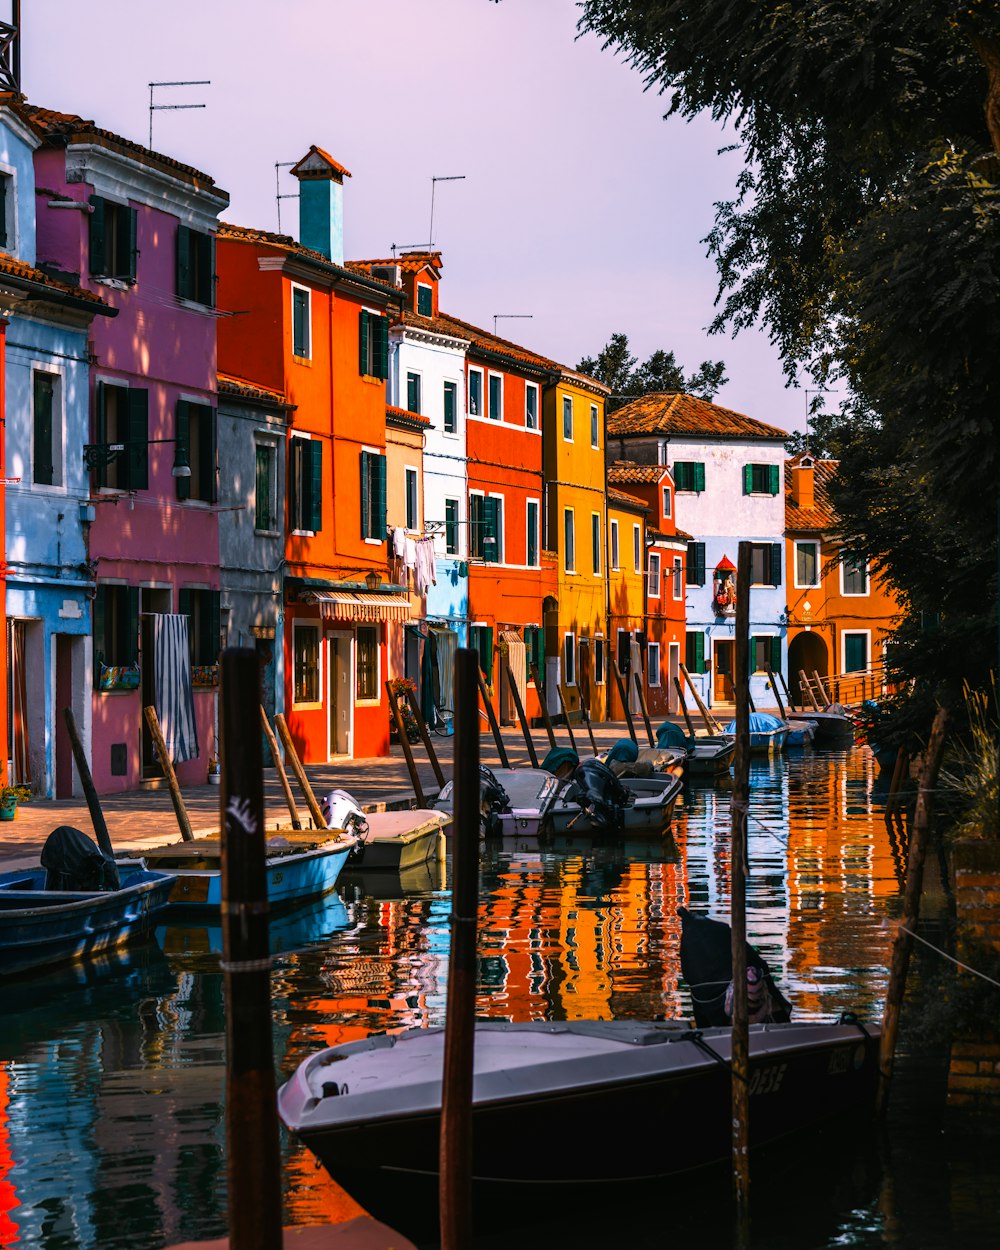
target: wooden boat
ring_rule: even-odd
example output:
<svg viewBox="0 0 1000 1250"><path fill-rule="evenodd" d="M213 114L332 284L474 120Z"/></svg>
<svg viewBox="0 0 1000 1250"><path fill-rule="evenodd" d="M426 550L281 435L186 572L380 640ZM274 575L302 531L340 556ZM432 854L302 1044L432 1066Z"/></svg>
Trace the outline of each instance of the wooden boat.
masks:
<svg viewBox="0 0 1000 1250"><path fill-rule="evenodd" d="M272 907L291 906L319 897L333 890L341 871L359 841L356 837L338 832L328 837L328 831L286 829L268 839L266 863L268 898ZM148 867L171 872L176 878L168 902L169 907L218 909L221 903L221 842L216 838L199 839L142 849Z"/></svg>
<svg viewBox="0 0 1000 1250"><path fill-rule="evenodd" d="M547 827L549 810L565 783L544 769L518 768L481 768L481 807L484 836L491 837L537 838ZM435 801L435 809L449 816L453 815L454 797L453 781L448 780Z"/></svg>
<svg viewBox="0 0 1000 1250"><path fill-rule="evenodd" d="M121 888L114 890L52 890L46 889L47 869L40 867L0 874L0 976L10 976L104 952L149 933L156 917L164 909L175 883L174 875L138 866L120 866Z"/></svg>
<svg viewBox="0 0 1000 1250"><path fill-rule="evenodd" d="M729 773L735 753L735 737L730 734L721 734L701 736L686 734L681 727L670 721L664 721L655 732L660 746L682 748L687 754L686 777L693 780L716 779Z"/></svg>
<svg viewBox="0 0 1000 1250"><path fill-rule="evenodd" d="M553 837L570 833L628 837L641 834L660 835L668 828L683 785L682 779L672 773L661 773L650 777L618 778L598 760L584 760L570 782L564 784L549 809L547 827Z"/></svg>
<svg viewBox="0 0 1000 1250"><path fill-rule="evenodd" d="M378 871L401 873L437 857L441 838L450 823L447 813L433 809L409 808L396 811L365 812L348 792L338 788L324 795L320 807L329 828L358 839L358 846L352 859L352 865L367 872Z"/></svg>
<svg viewBox="0 0 1000 1250"><path fill-rule="evenodd" d="M788 719L790 724L804 720L815 722L816 727L813 739L813 746L817 748L843 748L853 743L855 731L854 723L849 714L842 710L837 710L837 705L832 705L827 710L816 710L800 713L790 712Z"/></svg>
<svg viewBox="0 0 1000 1250"><path fill-rule="evenodd" d="M475 1028L472 1174L479 1186L600 1184L650 1179L725 1160L731 1151L730 1028L691 1029L686 1022L589 1021L476 1024ZM393 1036L383 1034L320 1051L304 1061L278 1094L280 1117L338 1180L372 1173L389 1188L405 1174L433 1179L437 1174L444 1033L441 1029L412 1030ZM833 1024L762 1024L750 1026L750 1130L752 1147L872 1104L877 1082L880 1029L845 1017Z"/></svg>
<svg viewBox="0 0 1000 1250"><path fill-rule="evenodd" d="M802 718L789 716L788 721L789 730L786 742L786 747L811 747L814 743L818 722L811 718Z"/></svg>
<svg viewBox="0 0 1000 1250"><path fill-rule="evenodd" d="M749 718L751 754L776 754L782 752L785 748L789 731L789 723L767 713L751 713ZM726 733L735 736L737 723L733 719L726 727Z"/></svg>

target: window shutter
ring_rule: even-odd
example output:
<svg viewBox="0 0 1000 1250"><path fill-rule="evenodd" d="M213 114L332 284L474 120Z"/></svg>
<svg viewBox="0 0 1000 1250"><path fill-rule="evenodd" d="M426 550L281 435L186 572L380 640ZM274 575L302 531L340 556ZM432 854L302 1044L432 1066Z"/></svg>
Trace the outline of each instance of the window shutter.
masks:
<svg viewBox="0 0 1000 1250"><path fill-rule="evenodd" d="M384 380L388 377L388 361L389 357L388 340L388 317L379 317L378 322L378 338L379 352L378 377Z"/></svg>
<svg viewBox="0 0 1000 1250"><path fill-rule="evenodd" d="M127 586L127 596L123 596L127 612L124 635L125 639L124 652L122 662L129 665L135 664L139 657L139 623L140 591L138 586Z"/></svg>
<svg viewBox="0 0 1000 1250"><path fill-rule="evenodd" d="M175 448L174 463L175 467L189 466L190 460L190 430L189 405L187 401L179 400L177 404L175 434ZM191 477L175 477L176 495L179 500L186 500L190 498L191 488Z"/></svg>
<svg viewBox="0 0 1000 1250"><path fill-rule="evenodd" d="M703 633L699 631L694 634L695 642L695 671L702 674L706 671L705 654L705 637Z"/></svg>
<svg viewBox="0 0 1000 1250"><path fill-rule="evenodd" d="M126 209L128 224L128 254L122 267L123 274L134 282L137 275L137 211L134 207Z"/></svg>
<svg viewBox="0 0 1000 1250"><path fill-rule="evenodd" d="M53 455L53 391L54 385L51 374L35 372L33 378L33 452L32 478L35 483L52 485L54 476Z"/></svg>
<svg viewBox="0 0 1000 1250"><path fill-rule="evenodd" d="M132 490L147 490L149 485L148 476L148 390L130 387L125 391L127 406L127 441L131 444L126 453L126 488Z"/></svg>
<svg viewBox="0 0 1000 1250"><path fill-rule="evenodd" d="M362 451L360 455L361 489L361 524L362 538L371 537L372 524L371 519L372 514L370 484L370 453Z"/></svg>
<svg viewBox="0 0 1000 1250"><path fill-rule="evenodd" d="M628 631L618 632L617 639L617 666L620 674L624 677L629 671L631 655L631 640Z"/></svg>
<svg viewBox="0 0 1000 1250"><path fill-rule="evenodd" d="M705 543L696 541L687 543L687 569L686 584L700 586L705 584Z"/></svg>
<svg viewBox="0 0 1000 1250"><path fill-rule="evenodd" d="M103 444L107 442L107 417L106 413L107 397L106 385L100 381L96 383L95 394L95 412L94 441L98 444ZM95 470L95 482L98 487L104 487L107 483L107 467L99 463Z"/></svg>
<svg viewBox="0 0 1000 1250"><path fill-rule="evenodd" d="M367 311L361 310L359 317L359 371L362 376L368 374L369 339L369 319Z"/></svg>
<svg viewBox="0 0 1000 1250"><path fill-rule="evenodd" d="M107 269L105 251L106 225L105 220L105 200L97 196L91 196L90 203L92 210L89 219L89 257L90 273L99 276L104 276Z"/></svg>
<svg viewBox="0 0 1000 1250"><path fill-rule="evenodd" d="M779 465L768 465L769 493L776 496L779 492Z"/></svg>
<svg viewBox="0 0 1000 1250"><path fill-rule="evenodd" d="M196 592L189 588L183 587L178 590L178 614L188 617L188 638L190 658L192 663L196 662L196 656L194 630L194 597Z"/></svg>
<svg viewBox="0 0 1000 1250"><path fill-rule="evenodd" d="M308 500L308 515L305 527L314 532L319 532L322 528L322 462L323 442L317 439L308 441L309 472L307 496Z"/></svg>
<svg viewBox="0 0 1000 1250"><path fill-rule="evenodd" d="M498 506L498 499L487 497L484 501L484 511L482 553L484 562L495 563L499 561Z"/></svg>
<svg viewBox="0 0 1000 1250"><path fill-rule="evenodd" d="M177 230L176 247L176 283L178 296L182 298L191 298L190 243L191 237L191 230L183 225L179 225Z"/></svg>
<svg viewBox="0 0 1000 1250"><path fill-rule="evenodd" d="M289 444L287 458L288 484L287 493L288 524L289 530L299 530L303 528L302 474L303 470L302 453L303 440L299 438L292 438Z"/></svg>
<svg viewBox="0 0 1000 1250"><path fill-rule="evenodd" d="M196 283L192 284L192 297L198 302L210 307L213 303L214 249L214 240L211 235L201 232L193 232L192 237L197 256Z"/></svg>
<svg viewBox="0 0 1000 1250"><path fill-rule="evenodd" d="M200 485L200 498L210 503L216 503L218 498L218 478L216 461L217 431L217 416L216 409L207 405L202 409L202 419L199 424L202 481Z"/></svg>
<svg viewBox="0 0 1000 1250"><path fill-rule="evenodd" d="M704 492L705 488L705 466L703 462L695 462L693 466L693 471L694 480L693 489L698 493Z"/></svg>
<svg viewBox="0 0 1000 1250"><path fill-rule="evenodd" d="M483 642L483 650L481 656L481 664L487 684L491 684L493 679L493 629L490 625L482 628Z"/></svg>
<svg viewBox="0 0 1000 1250"><path fill-rule="evenodd" d="M93 662L95 688L99 683L101 665L106 662L106 602L107 586L98 583L93 601L92 613Z"/></svg>
<svg viewBox="0 0 1000 1250"><path fill-rule="evenodd" d="M743 466L743 495L751 494L753 490L753 467L750 463Z"/></svg>
<svg viewBox="0 0 1000 1250"><path fill-rule="evenodd" d="M209 665L217 663L219 659L221 623L221 592L217 590L203 591L203 603L206 609L201 616L201 637L199 641L200 662Z"/></svg>
<svg viewBox="0 0 1000 1250"><path fill-rule="evenodd" d="M780 585L782 578L782 544L779 542L770 544L770 580L769 585L776 586Z"/></svg>
<svg viewBox="0 0 1000 1250"><path fill-rule="evenodd" d="M779 636L772 636L770 640L770 666L773 673L777 674L781 669L781 640Z"/></svg>
<svg viewBox="0 0 1000 1250"><path fill-rule="evenodd" d="M387 529L387 461L385 455L378 455L376 459L377 465L377 497L374 515L375 531L371 536L381 541L385 541Z"/></svg>
<svg viewBox="0 0 1000 1250"><path fill-rule="evenodd" d="M216 273L216 238L213 234L207 237L207 263L205 283L207 287L204 302L211 307L215 307Z"/></svg>

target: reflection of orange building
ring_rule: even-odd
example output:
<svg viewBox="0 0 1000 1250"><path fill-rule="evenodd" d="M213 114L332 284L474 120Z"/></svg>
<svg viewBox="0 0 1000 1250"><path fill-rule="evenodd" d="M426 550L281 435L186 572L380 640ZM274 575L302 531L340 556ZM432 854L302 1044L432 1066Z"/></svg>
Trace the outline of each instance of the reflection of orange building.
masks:
<svg viewBox="0 0 1000 1250"><path fill-rule="evenodd" d="M799 670L824 676L866 672L881 665L892 619L899 609L896 600L873 570L844 556L837 537L837 519L828 490L837 466L836 460L818 460L805 453L786 462L786 535L788 615L788 672L793 698L798 696ZM860 680L841 684L840 698L852 702L861 696Z"/></svg>
<svg viewBox="0 0 1000 1250"><path fill-rule="evenodd" d="M5 1064L0 1066L0 1246L15 1245L18 1231L11 1217L11 1213L20 1203L13 1184L7 1179L13 1165L13 1160L7 1128L8 1084L8 1076Z"/></svg>

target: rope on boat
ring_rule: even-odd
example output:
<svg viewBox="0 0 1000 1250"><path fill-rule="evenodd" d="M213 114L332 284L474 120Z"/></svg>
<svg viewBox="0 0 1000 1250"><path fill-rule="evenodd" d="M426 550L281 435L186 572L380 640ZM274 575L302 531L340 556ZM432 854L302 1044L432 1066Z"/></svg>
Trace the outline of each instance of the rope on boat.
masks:
<svg viewBox="0 0 1000 1250"><path fill-rule="evenodd" d="M940 955L947 960L963 970L982 979L995 986L1000 988L1000 982L953 957L943 950L900 923L898 928Z"/></svg>

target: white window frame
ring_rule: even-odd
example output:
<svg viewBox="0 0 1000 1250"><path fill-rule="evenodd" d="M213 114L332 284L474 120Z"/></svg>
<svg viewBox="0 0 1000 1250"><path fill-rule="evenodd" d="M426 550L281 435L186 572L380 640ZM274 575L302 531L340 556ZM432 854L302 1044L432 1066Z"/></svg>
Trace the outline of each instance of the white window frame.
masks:
<svg viewBox="0 0 1000 1250"><path fill-rule="evenodd" d="M539 499L534 497L528 497L525 503L525 537L526 541L525 550L525 567L530 568L540 568L541 554L541 504ZM536 562L533 564L528 561L529 549L529 544L528 540L531 529L530 519L532 505L535 509L535 521L534 528L535 534Z"/></svg>
<svg viewBox="0 0 1000 1250"><path fill-rule="evenodd" d="M467 416L479 419L486 419L485 413L479 412L474 413L471 408L473 397L472 375L478 375L481 407L486 407L488 403L488 398L485 385L485 372L482 368L470 365L468 371L469 380L467 388L466 402L467 406Z"/></svg>
<svg viewBox="0 0 1000 1250"><path fill-rule="evenodd" d="M292 449L296 440L312 441L315 436L307 431L295 430L291 432L287 446L286 454L288 458L287 470L290 476L294 457ZM319 531L295 528L290 530L291 536L304 536L313 537ZM372 452L376 454L385 454L377 449L363 446L361 450ZM380 540L365 539L365 542L375 542Z"/></svg>
<svg viewBox="0 0 1000 1250"><path fill-rule="evenodd" d="M504 374L488 370L487 375L485 396L486 418L492 422L502 423L504 407ZM495 418L490 410L491 381L496 378L499 383L499 413Z"/></svg>
<svg viewBox="0 0 1000 1250"><path fill-rule="evenodd" d="M561 407L562 439L564 442L573 443L575 431L575 414L572 396L563 395ZM570 418L570 433L567 437L566 430L566 424L567 404Z"/></svg>
<svg viewBox="0 0 1000 1250"><path fill-rule="evenodd" d="M4 218L8 224L8 236L4 249L13 256L18 257L20 238L19 227L17 169L13 165L0 161L0 174L8 180L4 192L6 201L4 207Z"/></svg>
<svg viewBox="0 0 1000 1250"><path fill-rule="evenodd" d="M407 528L415 532L419 532L421 528L421 516L420 479L419 470L416 466L404 465L404 508L406 515ZM409 525L408 507L409 497L409 485L411 474L414 484L415 517L413 526Z"/></svg>
<svg viewBox="0 0 1000 1250"><path fill-rule="evenodd" d="M674 556L672 560L672 567L671 571L672 579L672 597L675 602L683 601L685 597L684 568L684 562L682 557L678 556Z"/></svg>
<svg viewBox="0 0 1000 1250"><path fill-rule="evenodd" d="M525 428L533 432L540 432L540 416L539 411L540 397L538 384L527 382L525 384ZM530 423L529 418L528 397L529 393L533 393L535 397L535 405L534 424Z"/></svg>
<svg viewBox="0 0 1000 1250"><path fill-rule="evenodd" d="M506 514L506 494L488 490L484 494L486 498L493 498L499 500L499 517L498 532L496 536L498 548L496 565L506 565L506 547L505 536Z"/></svg>
<svg viewBox="0 0 1000 1250"><path fill-rule="evenodd" d="M323 708L324 678L325 674L323 625L321 620L304 620L294 619L293 625L292 685L292 708L315 709ZM320 698L316 701L295 702L295 676L298 636L307 629L316 631L317 637L317 688Z"/></svg>
<svg viewBox="0 0 1000 1250"><path fill-rule="evenodd" d="M461 385L457 378L442 378L441 383L441 431L444 438L457 439L461 437L460 424L460 407ZM455 407L454 411L455 427L454 431L448 431L445 427L445 411L444 402L445 388L448 384L455 388Z"/></svg>
<svg viewBox="0 0 1000 1250"><path fill-rule="evenodd" d="M634 573L639 574L643 573L642 552L642 547L641 524L633 523L633 555Z"/></svg>
<svg viewBox="0 0 1000 1250"><path fill-rule="evenodd" d="M593 577L603 577L603 566L601 532L601 514L597 512L591 512L591 538L593 551L592 556L592 564L596 558L597 567L593 571ZM595 530L596 521L596 544L594 540Z"/></svg>
<svg viewBox="0 0 1000 1250"><path fill-rule="evenodd" d="M311 361L313 357L312 350L313 344L312 321L312 289L296 282L290 282L290 308L291 318L292 358L297 361ZM306 345L307 349L305 354L295 353L295 291L300 291L306 293L307 315L306 323L308 341Z"/></svg>
<svg viewBox="0 0 1000 1250"><path fill-rule="evenodd" d="M462 540L463 536L462 511L462 502L459 496L444 496L444 516L440 533L444 549L444 555L451 558L458 559L462 557ZM456 502L456 549L453 553L447 550L447 502Z"/></svg>
<svg viewBox="0 0 1000 1250"><path fill-rule="evenodd" d="M607 674L607 651L606 640L602 634L596 634L594 638L593 650L594 660L594 679L595 685L605 685ZM598 667L597 662L598 648L600 648L601 658L600 677L598 677Z"/></svg>
<svg viewBox="0 0 1000 1250"><path fill-rule="evenodd" d="M845 587L845 558L842 554L839 560L840 572L840 587L841 595L845 597L858 598L869 598L871 585L870 568L869 563L866 561L864 565L865 579L865 590L861 592L851 591L847 591ZM850 631L853 632L862 632L860 631Z"/></svg>
<svg viewBox="0 0 1000 1250"><path fill-rule="evenodd" d="M591 430L591 448L600 450L600 410L597 404L590 404Z"/></svg>
<svg viewBox="0 0 1000 1250"><path fill-rule="evenodd" d="M353 628L352 648L353 706L367 708L380 706L381 694L383 688L382 677L383 625L379 622L362 622ZM368 699L359 698L357 694L358 680L358 631L361 627L374 629L376 635L375 646L375 697Z"/></svg>
<svg viewBox="0 0 1000 1250"><path fill-rule="evenodd" d="M873 663L872 644L872 631L868 629L841 630L840 639L840 671L844 673L848 672L846 665L846 641L848 636L864 635L866 640L867 669L871 669Z"/></svg>
<svg viewBox="0 0 1000 1250"><path fill-rule="evenodd" d="M22 487L27 485L30 490L52 495L65 495L67 491L67 438L65 408L65 370L47 361L32 360L29 364L31 420L29 430L29 446L27 458L29 470ZM34 438L35 404L34 378L36 373L42 373L53 378L53 476L55 480L51 484L35 483L34 478ZM8 451L11 446L8 438Z"/></svg>
<svg viewBox="0 0 1000 1250"><path fill-rule="evenodd" d="M815 589L821 586L821 575L820 542L816 540L793 540L793 586L797 589ZM798 569L798 555L799 547L810 546L815 549L816 563L816 580L812 582L803 582L799 580Z"/></svg>
<svg viewBox="0 0 1000 1250"><path fill-rule="evenodd" d="M661 646L658 642L647 642L646 649L647 687L656 688L661 687L661 674L660 663ZM653 655L654 651L656 656L656 664L653 663Z"/></svg>
<svg viewBox="0 0 1000 1250"><path fill-rule="evenodd" d="M407 411L414 411L422 416L422 408L424 401L423 375L422 371L417 369L407 368L405 371L405 406ZM416 387L417 391L418 407L414 409L410 409L409 404L409 380L411 376L415 378L417 385Z"/></svg>
<svg viewBox="0 0 1000 1250"><path fill-rule="evenodd" d="M271 537L280 535L282 530L277 508L278 500L277 484L278 480L279 436L268 431L255 431L253 440L254 452L254 505L255 535ZM256 527L256 452L258 447L268 447L272 454L271 460L272 472L269 483L269 491L270 497L268 501L270 514L275 524L271 529L261 529Z"/></svg>
<svg viewBox="0 0 1000 1250"><path fill-rule="evenodd" d="M563 564L564 570L568 575L577 573L576 564L575 508L564 508L562 532L563 546ZM569 564L569 544L567 540L567 516L571 519L572 548L573 564Z"/></svg>
<svg viewBox="0 0 1000 1250"><path fill-rule="evenodd" d="M617 518L610 518L608 523L609 527L609 539L611 571L616 572L620 570L619 522Z"/></svg>
<svg viewBox="0 0 1000 1250"><path fill-rule="evenodd" d="M672 500L673 488L668 484L664 483L661 487L661 509L663 518L671 518L672 514Z"/></svg>
<svg viewBox="0 0 1000 1250"><path fill-rule="evenodd" d="M563 684L568 687L576 687L576 635L570 631L563 634L563 644L561 657L563 670ZM572 669L572 674L567 670Z"/></svg>
<svg viewBox="0 0 1000 1250"><path fill-rule="evenodd" d="M661 598L662 562L661 553L651 550L648 555L648 571L647 592L649 598L657 599ZM654 573L654 560L655 562L655 576Z"/></svg>

